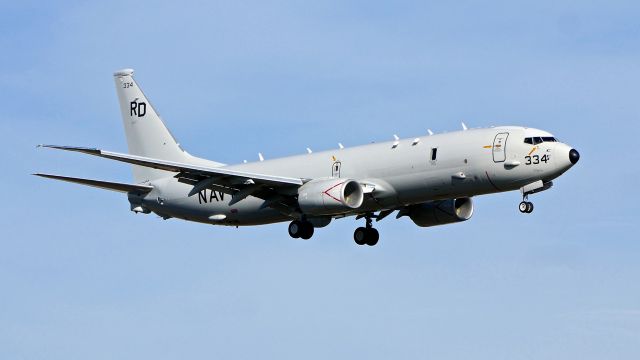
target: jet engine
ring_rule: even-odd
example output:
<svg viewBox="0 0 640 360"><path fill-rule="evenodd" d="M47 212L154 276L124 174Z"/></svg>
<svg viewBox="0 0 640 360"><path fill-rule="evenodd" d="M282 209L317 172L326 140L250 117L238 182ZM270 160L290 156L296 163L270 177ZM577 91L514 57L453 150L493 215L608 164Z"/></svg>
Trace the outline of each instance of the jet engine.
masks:
<svg viewBox="0 0 640 360"><path fill-rule="evenodd" d="M327 178L325 179L317 179L307 182L298 189L298 203L303 213L310 215L332 215L345 213L362 205L364 197L362 186L357 181L348 179Z"/></svg>
<svg viewBox="0 0 640 360"><path fill-rule="evenodd" d="M421 227L427 227L447 224L465 221L471 218L474 209L472 199L470 198L460 198L456 199L451 199L429 202L417 205L413 205L408 208L408 215L415 224Z"/></svg>

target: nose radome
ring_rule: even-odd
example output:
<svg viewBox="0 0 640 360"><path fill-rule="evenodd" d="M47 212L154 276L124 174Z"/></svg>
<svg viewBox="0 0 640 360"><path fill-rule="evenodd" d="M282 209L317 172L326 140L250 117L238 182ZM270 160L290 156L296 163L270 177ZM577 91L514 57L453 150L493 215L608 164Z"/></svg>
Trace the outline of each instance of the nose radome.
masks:
<svg viewBox="0 0 640 360"><path fill-rule="evenodd" d="M569 152L569 159L571 163L575 165L579 160L580 159L580 155L578 151L574 149L571 149Z"/></svg>

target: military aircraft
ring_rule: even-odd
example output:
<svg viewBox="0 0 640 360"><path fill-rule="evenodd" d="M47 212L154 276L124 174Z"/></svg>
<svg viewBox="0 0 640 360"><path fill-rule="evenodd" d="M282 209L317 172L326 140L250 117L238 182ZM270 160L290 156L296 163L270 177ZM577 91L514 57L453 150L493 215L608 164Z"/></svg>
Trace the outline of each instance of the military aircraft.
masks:
<svg viewBox="0 0 640 360"><path fill-rule="evenodd" d="M259 161L234 165L228 165L192 156L182 148L169 131L133 77L133 69L122 69L114 74L129 152L119 153L95 148L45 145L41 147L77 152L132 164L135 183L131 184L39 173L35 175L126 193L132 212L148 214L152 212L166 219L175 218L217 225L248 226L289 221L288 233L292 238L310 239L316 229L326 226L334 219L353 216L364 221L364 226L356 228L353 238L358 245L376 245L380 235L373 225L373 221L379 222L395 212L397 218L408 216L417 226L426 227L467 221L474 212L472 196L518 190L522 193L519 212L532 213L533 205L528 199L529 195L552 188L552 182L578 162L580 155L577 151L545 131L525 127L505 126L470 130L463 124L463 130L442 134L429 133L419 137L400 140L396 135L392 141L346 148L340 144L338 149L267 160L260 154Z"/></svg>

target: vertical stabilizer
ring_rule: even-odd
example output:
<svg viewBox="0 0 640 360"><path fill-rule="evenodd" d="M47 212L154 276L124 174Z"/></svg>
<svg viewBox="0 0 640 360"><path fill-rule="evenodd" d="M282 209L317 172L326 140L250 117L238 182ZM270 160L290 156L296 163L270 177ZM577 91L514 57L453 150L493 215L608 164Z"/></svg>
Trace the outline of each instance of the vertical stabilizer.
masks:
<svg viewBox="0 0 640 360"><path fill-rule="evenodd" d="M116 90L118 95L125 133L130 154L160 159L194 164L194 163L218 166L223 164L211 162L193 157L183 150L162 121L158 114L134 79L132 69L124 69L114 72ZM137 166L133 166L133 171L135 182L142 182L170 176L172 175L164 171Z"/></svg>

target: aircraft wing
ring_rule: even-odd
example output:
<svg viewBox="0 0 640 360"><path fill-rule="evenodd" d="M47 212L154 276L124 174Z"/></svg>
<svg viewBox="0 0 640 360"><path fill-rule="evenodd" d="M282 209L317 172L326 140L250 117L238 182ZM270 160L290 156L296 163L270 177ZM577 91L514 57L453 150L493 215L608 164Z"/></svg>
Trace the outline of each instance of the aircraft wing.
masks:
<svg viewBox="0 0 640 360"><path fill-rule="evenodd" d="M208 178L214 177L231 179L231 183L244 184L249 180L253 180L253 182L268 185L303 185L304 181L299 178L295 178L252 173L228 169L221 167L206 167L171 161L157 159L127 154L105 151L93 148L63 146L51 145L39 145L42 147L78 152L132 164L147 167L173 172L197 175L202 175Z"/></svg>
<svg viewBox="0 0 640 360"><path fill-rule="evenodd" d="M287 206L287 211L291 211L291 203L282 197L288 197L295 193L295 189L304 184L304 180L300 178L295 178L253 173L227 169L223 167L207 167L134 155L105 151L93 148L47 145L39 145L43 147L78 152L141 166L153 168L178 173L174 176L181 182L193 185L193 189L189 192L189 197L207 188L212 188L236 196L236 202L241 200L250 195L265 199L265 206L274 207L282 205Z"/></svg>
<svg viewBox="0 0 640 360"><path fill-rule="evenodd" d="M71 177L51 174L35 173L34 175L42 177L80 184L114 191L122 192L148 193L154 188L152 186L144 185L120 183L89 179Z"/></svg>

